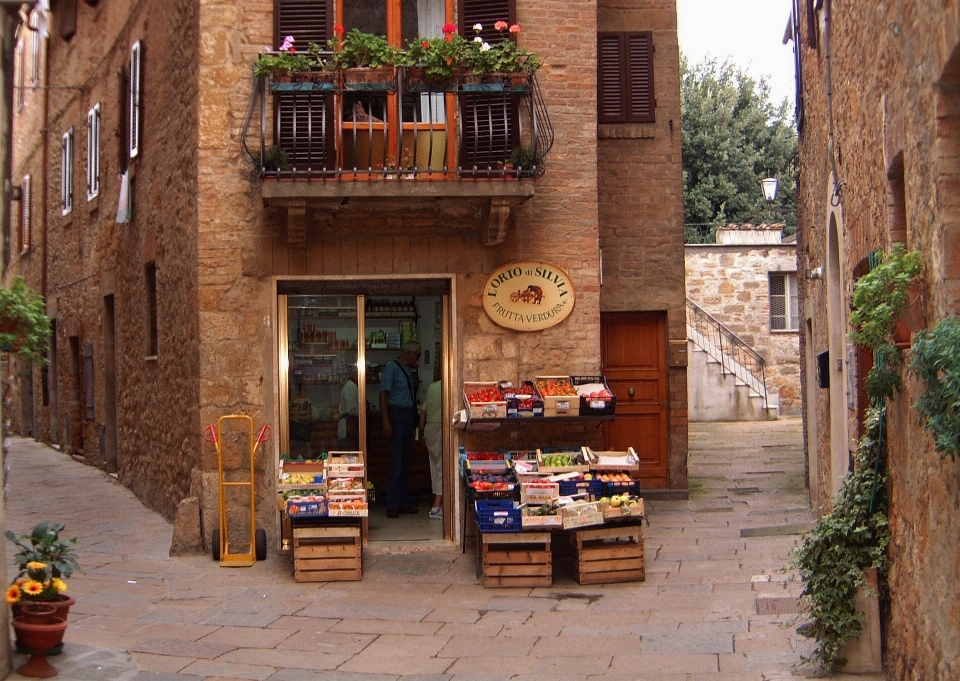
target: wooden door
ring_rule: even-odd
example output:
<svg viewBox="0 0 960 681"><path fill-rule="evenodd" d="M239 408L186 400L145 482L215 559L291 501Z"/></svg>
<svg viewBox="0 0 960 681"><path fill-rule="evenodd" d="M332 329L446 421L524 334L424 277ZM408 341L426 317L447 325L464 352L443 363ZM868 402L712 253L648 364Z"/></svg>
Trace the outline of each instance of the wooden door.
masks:
<svg viewBox="0 0 960 681"><path fill-rule="evenodd" d="M617 398L616 417L613 422L604 422L603 439L605 450L623 451L632 446L640 457L640 473L641 489L668 488L668 473L667 456L668 448L666 338L665 314L657 312L618 312L601 314L601 333L603 373Z"/></svg>

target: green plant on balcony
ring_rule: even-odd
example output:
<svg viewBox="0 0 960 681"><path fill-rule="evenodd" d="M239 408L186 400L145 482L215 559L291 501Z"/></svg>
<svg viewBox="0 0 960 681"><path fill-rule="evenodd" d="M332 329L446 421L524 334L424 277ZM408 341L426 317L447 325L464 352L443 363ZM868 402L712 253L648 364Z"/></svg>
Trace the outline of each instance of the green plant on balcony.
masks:
<svg viewBox="0 0 960 681"><path fill-rule="evenodd" d="M46 313L44 298L27 286L21 276L17 276L10 288L0 287L0 349L10 352L15 352L17 356L31 363L46 364L47 360L46 356L51 327L50 320Z"/></svg>
<svg viewBox="0 0 960 681"><path fill-rule="evenodd" d="M464 53L467 47L467 41L456 33L456 27L452 24L444 24L442 31L444 36L431 38L418 37L415 41L410 43L406 54L408 65L423 68L427 80L435 83L451 81L458 73L462 65Z"/></svg>
<svg viewBox="0 0 960 681"><path fill-rule="evenodd" d="M955 461L960 452L960 352L960 321L954 316L942 320L931 330L920 331L913 337L913 358L909 368L926 384L926 390L916 401L914 408L923 418L925 429L933 436L936 450L944 457L949 456Z"/></svg>
<svg viewBox="0 0 960 681"><path fill-rule="evenodd" d="M495 28L501 35L501 40L493 44L484 41L479 34L483 29L482 24L476 24L472 27L477 34L472 41L467 41L463 56L463 67L477 75L496 73L520 73L531 74L540 68L542 62L539 56L518 45L515 40L521 30L518 24L509 25L503 20L495 22Z"/></svg>
<svg viewBox="0 0 960 681"><path fill-rule="evenodd" d="M264 148L262 152L259 149L251 153L251 162L254 168L254 172L257 176L262 171L269 171L286 170L290 168L290 159L287 151L276 145L272 145Z"/></svg>
<svg viewBox="0 0 960 681"><path fill-rule="evenodd" d="M259 78L275 78L279 75L287 73L305 73L316 68L324 69L329 65L322 59L320 46L315 43L311 43L305 52L298 52L294 44L293 36L288 35L277 52L265 52L259 56L253 67L253 75Z"/></svg>
<svg viewBox="0 0 960 681"><path fill-rule="evenodd" d="M328 43L334 54L332 58L334 68L338 69L357 68L375 68L400 66L406 64L405 55L397 48L391 45L384 36L364 32L354 28L344 34L344 29L340 26L334 26L334 36Z"/></svg>

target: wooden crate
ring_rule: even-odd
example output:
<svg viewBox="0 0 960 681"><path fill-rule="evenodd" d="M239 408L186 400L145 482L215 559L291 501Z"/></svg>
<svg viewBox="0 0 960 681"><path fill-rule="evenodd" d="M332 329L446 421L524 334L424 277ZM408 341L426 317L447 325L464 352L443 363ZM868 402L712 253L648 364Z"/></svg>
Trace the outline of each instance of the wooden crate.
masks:
<svg viewBox="0 0 960 681"><path fill-rule="evenodd" d="M551 532L524 532L522 533L497 533L481 535L481 560L483 585L487 587L552 587L552 567Z"/></svg>
<svg viewBox="0 0 960 681"><path fill-rule="evenodd" d="M644 547L641 524L637 522L613 526L577 530L571 531L571 542L574 553L574 563L577 581L581 584L591 584L634 581L643 581L645 577L645 564Z"/></svg>
<svg viewBox="0 0 960 681"><path fill-rule="evenodd" d="M362 555L360 524L352 525L293 527L293 550L291 554L294 577L296 582L335 581L357 581L361 579L362 568L361 553Z"/></svg>

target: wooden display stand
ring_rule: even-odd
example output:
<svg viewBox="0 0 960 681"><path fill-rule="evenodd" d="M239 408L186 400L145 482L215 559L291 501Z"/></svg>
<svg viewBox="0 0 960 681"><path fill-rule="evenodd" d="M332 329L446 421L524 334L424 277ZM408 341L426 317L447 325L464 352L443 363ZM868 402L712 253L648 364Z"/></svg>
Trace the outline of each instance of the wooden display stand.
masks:
<svg viewBox="0 0 960 681"><path fill-rule="evenodd" d="M574 562L577 581L581 584L591 584L636 581L643 581L645 577L645 561L642 529L639 517L636 523L631 522L620 525L576 530L571 531L571 542L574 553Z"/></svg>
<svg viewBox="0 0 960 681"><path fill-rule="evenodd" d="M484 533L480 535L481 552L479 558L484 587L552 587L552 567L551 532L523 532L521 533Z"/></svg>
<svg viewBox="0 0 960 681"><path fill-rule="evenodd" d="M292 564L295 581L300 582L333 581L360 581L362 571L362 553L360 519L346 523L326 526L294 526L292 531L293 537Z"/></svg>

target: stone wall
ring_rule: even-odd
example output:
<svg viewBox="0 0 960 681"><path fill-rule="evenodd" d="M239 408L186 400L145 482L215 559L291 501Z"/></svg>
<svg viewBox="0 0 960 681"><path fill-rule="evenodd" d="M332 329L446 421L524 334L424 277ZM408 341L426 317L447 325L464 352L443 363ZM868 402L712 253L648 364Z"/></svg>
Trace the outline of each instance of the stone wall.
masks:
<svg viewBox="0 0 960 681"><path fill-rule="evenodd" d="M729 328L767 360L765 373L768 392L779 399L780 413L784 415L800 415L801 408L798 331L770 331L769 272L797 273L796 248L791 244L759 246L758 245L686 245L686 292L690 299Z"/></svg>
<svg viewBox="0 0 960 681"><path fill-rule="evenodd" d="M803 123L800 133L800 181L798 199L798 253L801 271L826 270L826 278L803 280L803 314L813 333L804 338L802 351L812 356L828 348L831 319L845 331L855 269L863 269L868 253L898 240L925 253L926 311L929 326L960 309L957 178L960 172L956 151L960 134L960 99L956 96L960 61L960 11L956 3L916 3L901 0L879 4L835 2L816 12L812 27L802 11L800 28L803 81ZM891 546L890 593L885 645L890 679L960 678L960 643L951 632L960 615L958 566L960 526L955 503L960 494L960 472L955 461L941 459L910 407L924 388L911 378L888 408ZM807 419L816 418L818 437L807 444L819 473L811 495L826 502L830 493L831 433L850 432L848 447L853 447L859 405L831 405L828 391L808 387ZM853 386L863 379L843 357L842 371L832 370L832 378ZM843 184L838 197L830 175ZM831 257L831 232L835 233L836 255ZM815 385L816 376L803 376L806 386ZM832 26L829 42L822 31ZM832 110L833 140L828 124Z"/></svg>

